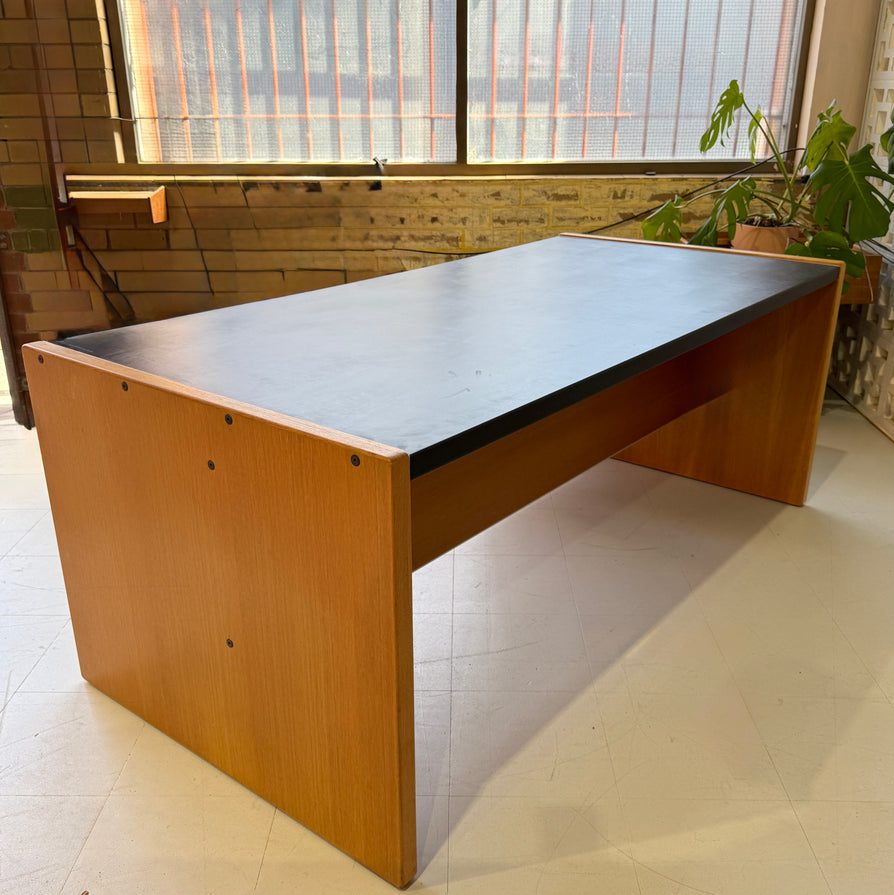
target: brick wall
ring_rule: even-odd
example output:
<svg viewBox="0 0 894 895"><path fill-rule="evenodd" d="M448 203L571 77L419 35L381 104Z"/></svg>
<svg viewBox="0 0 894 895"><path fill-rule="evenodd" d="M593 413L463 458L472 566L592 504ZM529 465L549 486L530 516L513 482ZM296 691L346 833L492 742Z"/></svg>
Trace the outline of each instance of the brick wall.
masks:
<svg viewBox="0 0 894 895"><path fill-rule="evenodd" d="M697 182L685 179L673 184L653 178L608 179L572 178L393 180L270 180L234 179L217 181L181 179L166 184L169 220L153 226L147 214L95 214L79 212L76 219L84 265L106 272L122 295L109 294L121 313L143 320L330 286L543 238L565 231L588 231L622 219L665 200L671 188L689 189ZM639 224L634 221L611 230L615 235L639 236Z"/></svg>

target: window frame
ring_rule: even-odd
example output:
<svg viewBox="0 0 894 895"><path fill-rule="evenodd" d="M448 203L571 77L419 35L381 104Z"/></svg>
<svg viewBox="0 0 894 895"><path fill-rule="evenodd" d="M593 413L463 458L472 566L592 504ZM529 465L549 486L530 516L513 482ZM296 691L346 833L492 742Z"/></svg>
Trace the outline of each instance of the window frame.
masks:
<svg viewBox="0 0 894 895"><path fill-rule="evenodd" d="M455 162L386 163L384 177L460 177L623 176L656 176L728 174L742 169L745 165L742 160L707 159L513 162L468 162L468 120L460 111L468 108L468 12L470 0L456 0L456 108L455 125L457 157ZM113 165L92 164L72 166L69 173L111 173L137 175L153 172L203 176L225 173L238 176L327 177L383 177L376 163L295 161L285 162L214 162L208 163L140 162L130 89L130 78L124 46L123 25L116 0L106 0L114 79L122 131L124 162ZM806 0L790 110L791 121L787 144L780 149L791 151L797 147L800 115L804 100L808 61L817 0Z"/></svg>

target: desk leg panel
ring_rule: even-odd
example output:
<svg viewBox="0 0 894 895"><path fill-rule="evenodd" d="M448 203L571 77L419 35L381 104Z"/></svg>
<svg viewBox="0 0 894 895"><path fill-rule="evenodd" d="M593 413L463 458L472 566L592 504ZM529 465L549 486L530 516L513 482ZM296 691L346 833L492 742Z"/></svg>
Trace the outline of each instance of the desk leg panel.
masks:
<svg viewBox="0 0 894 895"><path fill-rule="evenodd" d="M409 466L406 454L221 399L56 346L39 343L26 349L26 363L82 673L90 682L394 884L405 885L416 873Z"/></svg>
<svg viewBox="0 0 894 895"><path fill-rule="evenodd" d="M620 459L800 506L805 501L827 375L841 284L833 284L748 324L714 343L715 367L732 385L723 396L668 424L617 455Z"/></svg>

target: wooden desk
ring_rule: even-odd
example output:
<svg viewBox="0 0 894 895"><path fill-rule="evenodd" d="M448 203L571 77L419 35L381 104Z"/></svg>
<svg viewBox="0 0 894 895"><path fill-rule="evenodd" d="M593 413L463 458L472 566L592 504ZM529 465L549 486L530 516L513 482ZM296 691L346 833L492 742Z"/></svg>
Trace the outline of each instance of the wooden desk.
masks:
<svg viewBox="0 0 894 895"><path fill-rule="evenodd" d="M416 866L411 571L589 467L611 455L798 505L805 497L840 291L841 265L651 244L566 236L470 259L331 289L25 347L26 363L82 672L88 681L398 886L412 879Z"/></svg>

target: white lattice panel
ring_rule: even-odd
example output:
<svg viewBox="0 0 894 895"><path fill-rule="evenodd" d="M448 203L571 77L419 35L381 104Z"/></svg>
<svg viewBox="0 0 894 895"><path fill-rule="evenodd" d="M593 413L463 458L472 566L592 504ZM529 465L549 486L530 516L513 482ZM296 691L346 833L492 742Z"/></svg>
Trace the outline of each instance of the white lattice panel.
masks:
<svg viewBox="0 0 894 895"><path fill-rule="evenodd" d="M887 262L883 267L877 297L872 305L844 305L840 313L830 372L829 384L879 428L894 439L894 270ZM890 125L891 112L894 107L894 0L885 0L881 7L875 57L875 71L871 74L859 145L871 143L878 152L877 159L884 168L887 164L887 158L882 157L878 143L879 137ZM890 229L887 236L878 241L894 248L894 233Z"/></svg>

